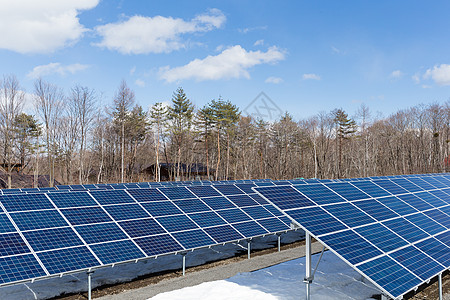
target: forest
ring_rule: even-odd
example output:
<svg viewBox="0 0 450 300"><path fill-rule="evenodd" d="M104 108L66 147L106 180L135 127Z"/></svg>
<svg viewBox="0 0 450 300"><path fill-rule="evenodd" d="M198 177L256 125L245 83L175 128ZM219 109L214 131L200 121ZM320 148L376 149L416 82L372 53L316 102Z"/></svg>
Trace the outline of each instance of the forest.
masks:
<svg viewBox="0 0 450 300"><path fill-rule="evenodd" d="M374 113L363 103L352 116L340 108L333 108L302 120L295 120L287 113L274 123L242 115L241 109L230 101L220 98L212 99L203 107L196 107L189 99L188 93L180 87L164 102L157 102L147 109L139 104L132 89L122 80L106 108L99 105L99 94L93 88L77 85L66 91L42 79L35 80L33 91L27 91L32 95L34 108L31 112L24 112L26 95L15 75L2 77L0 84L0 150L2 171L7 175L7 186L12 188L11 173L18 172L34 175L36 185L38 175L48 175L51 187L55 181L64 184L76 184L176 180L212 180L270 178L274 179L363 177L382 175L446 172L449 166L450 118L450 102L421 105L402 109L386 117ZM162 174L162 165L168 170L168 174ZM203 172L193 172L201 167Z"/></svg>

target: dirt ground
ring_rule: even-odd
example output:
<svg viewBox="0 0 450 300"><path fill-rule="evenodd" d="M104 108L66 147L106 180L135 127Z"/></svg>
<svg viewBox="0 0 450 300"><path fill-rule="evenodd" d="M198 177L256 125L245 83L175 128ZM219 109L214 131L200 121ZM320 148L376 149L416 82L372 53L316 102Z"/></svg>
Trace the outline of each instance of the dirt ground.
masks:
<svg viewBox="0 0 450 300"><path fill-rule="evenodd" d="M182 276L182 272L182 270L168 271L151 274L139 277L131 281L117 284L94 288L92 292L92 297L95 298L114 294L118 294L127 290L135 289L157 283L163 280ZM438 299L438 284L437 279L431 280L431 282L420 287L417 292L412 292L404 296L404 300L430 300ZM193 272L218 266L241 261L247 259L247 251L242 251L241 253L231 258L216 261L197 266L187 268L185 272ZM61 299L64 300L84 300L88 299L87 292L67 295L65 295L53 298L51 300ZM443 290L444 294L450 294L450 272L446 271L443 276ZM276 246L268 249L252 251L252 257L259 256L278 251ZM304 245L306 241L301 241L280 246L282 250L295 248ZM372 295L376 299L381 299L381 295Z"/></svg>

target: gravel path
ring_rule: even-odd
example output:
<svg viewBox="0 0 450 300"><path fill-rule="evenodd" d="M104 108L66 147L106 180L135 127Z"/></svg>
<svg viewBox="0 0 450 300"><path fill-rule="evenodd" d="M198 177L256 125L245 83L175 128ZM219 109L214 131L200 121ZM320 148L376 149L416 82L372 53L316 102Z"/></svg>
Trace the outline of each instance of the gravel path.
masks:
<svg viewBox="0 0 450 300"><path fill-rule="evenodd" d="M136 289L125 291L119 294L101 297L95 299L108 300L142 300L147 299L161 293L183 288L197 285L205 282L226 279L243 272L249 272L269 267L287 261L305 256L305 246L284 250L260 256L253 257L253 258L220 266L191 273L187 270L185 277L178 277L161 281L159 283ZM312 243L312 252L315 253L322 251L322 245L317 242Z"/></svg>

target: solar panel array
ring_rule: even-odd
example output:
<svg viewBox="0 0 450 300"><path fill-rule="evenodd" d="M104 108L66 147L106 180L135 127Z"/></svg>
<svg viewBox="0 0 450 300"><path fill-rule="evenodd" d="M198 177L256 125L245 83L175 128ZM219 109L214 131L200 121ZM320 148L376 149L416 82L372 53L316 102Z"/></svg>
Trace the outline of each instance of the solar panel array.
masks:
<svg viewBox="0 0 450 300"><path fill-rule="evenodd" d="M233 185L222 184L195 186L188 186L107 190L75 191L64 193L11 194L0 196L0 285L3 285L79 271L166 254L171 254L224 243L290 230L290 220L252 190L254 183L237 183Z"/></svg>
<svg viewBox="0 0 450 300"><path fill-rule="evenodd" d="M367 180L287 186L265 187L255 188L262 196L274 204L289 217L351 266L370 280L392 298L397 298L417 287L450 267L450 177L446 174L427 176L401 176L378 178Z"/></svg>

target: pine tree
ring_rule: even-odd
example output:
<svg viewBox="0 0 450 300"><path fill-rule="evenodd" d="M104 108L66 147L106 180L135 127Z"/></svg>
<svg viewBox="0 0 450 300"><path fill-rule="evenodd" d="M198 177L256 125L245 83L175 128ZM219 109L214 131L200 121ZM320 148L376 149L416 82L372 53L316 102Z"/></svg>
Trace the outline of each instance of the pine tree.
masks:
<svg viewBox="0 0 450 300"><path fill-rule="evenodd" d="M189 133L193 116L194 107L190 100L187 97L183 89L180 86L173 95L172 100L172 105L169 109L168 115L171 122L170 129L176 141L177 147L177 171L176 176L179 180L180 176L181 160L181 150L186 134Z"/></svg>
<svg viewBox="0 0 450 300"><path fill-rule="evenodd" d="M349 139L352 134L356 132L356 122L348 117L347 113L342 109L338 109L333 112L334 116L334 121L336 125L336 135L338 147L338 168L337 177L340 178L342 174L341 175L342 165L342 160L343 144L344 140Z"/></svg>

